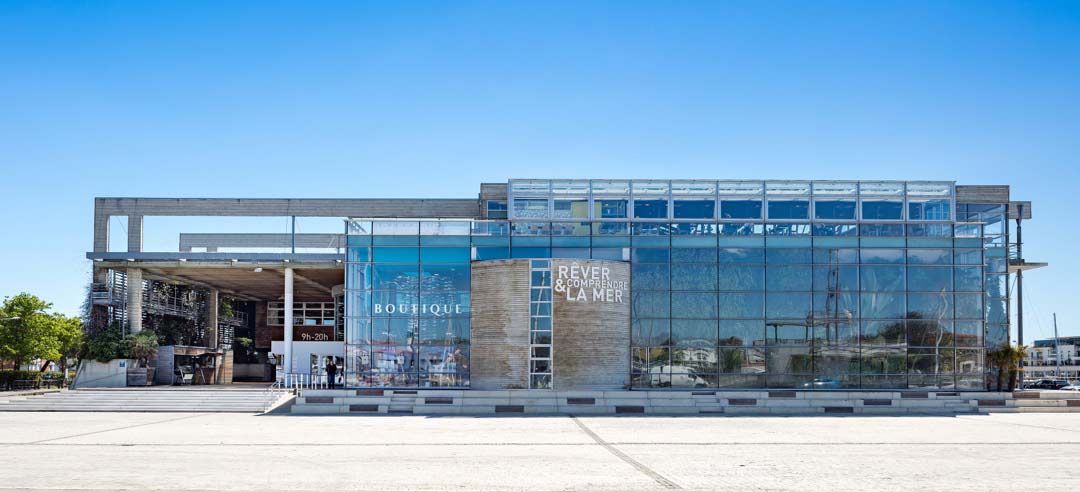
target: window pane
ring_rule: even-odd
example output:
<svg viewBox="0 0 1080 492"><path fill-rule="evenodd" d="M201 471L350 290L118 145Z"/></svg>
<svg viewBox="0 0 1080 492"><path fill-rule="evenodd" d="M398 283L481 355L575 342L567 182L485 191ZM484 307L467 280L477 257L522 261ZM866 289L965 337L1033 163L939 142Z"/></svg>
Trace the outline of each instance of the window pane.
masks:
<svg viewBox="0 0 1080 492"><path fill-rule="evenodd" d="M719 256L718 261L722 263L764 263L764 249L732 248L723 248L719 250Z"/></svg>
<svg viewBox="0 0 1080 492"><path fill-rule="evenodd" d="M859 267L852 265L826 266L819 265L814 267L814 272L813 287L815 291L822 292L846 292L859 290Z"/></svg>
<svg viewBox="0 0 1080 492"><path fill-rule="evenodd" d="M717 295L712 292L671 292L671 312L674 317L700 319L717 318Z"/></svg>
<svg viewBox="0 0 1080 492"><path fill-rule="evenodd" d="M810 291L812 279L812 267L808 266L793 266L773 265L769 264L766 269L766 289L772 291Z"/></svg>
<svg viewBox="0 0 1080 492"><path fill-rule="evenodd" d="M936 320L951 319L953 315L952 308L953 298L952 294L941 293L939 294L908 294L907 317L917 319Z"/></svg>
<svg viewBox="0 0 1080 492"><path fill-rule="evenodd" d="M632 300L633 318L658 317L665 317L669 316L669 294L665 291L659 292L635 291L632 295Z"/></svg>
<svg viewBox="0 0 1080 492"><path fill-rule="evenodd" d="M428 291L465 291L470 289L470 277L471 269L470 264L423 264L421 268L422 279L420 289Z"/></svg>
<svg viewBox="0 0 1080 492"><path fill-rule="evenodd" d="M709 320L697 320L675 319L671 323L673 344L677 347L698 347L715 346L717 339L717 322L715 319Z"/></svg>
<svg viewBox="0 0 1080 492"><path fill-rule="evenodd" d="M862 292L860 296L862 317L868 319L897 319L902 318L906 315L905 294L879 293Z"/></svg>
<svg viewBox="0 0 1080 492"><path fill-rule="evenodd" d="M944 267L908 267L908 290L928 292L948 291L952 291L952 268Z"/></svg>
<svg viewBox="0 0 1080 492"><path fill-rule="evenodd" d="M674 263L711 263L716 262L717 256L717 252L716 248L673 248L671 251L671 261Z"/></svg>
<svg viewBox="0 0 1080 492"><path fill-rule="evenodd" d="M420 262L443 263L448 263L467 262L471 260L471 252L469 248L420 248Z"/></svg>
<svg viewBox="0 0 1080 492"><path fill-rule="evenodd" d="M953 344L953 336L950 322L946 321L930 320L910 320L906 322L908 334L908 346L933 347L951 347Z"/></svg>
<svg viewBox="0 0 1080 492"><path fill-rule="evenodd" d="M381 264L376 264L374 267L374 288L381 290L415 290L417 285L418 275L418 265L414 264L403 264L399 265Z"/></svg>
<svg viewBox="0 0 1080 492"><path fill-rule="evenodd" d="M714 218L715 200L674 200L674 218L703 219L709 219Z"/></svg>
<svg viewBox="0 0 1080 492"><path fill-rule="evenodd" d="M515 218L548 218L549 214L548 207L548 199L534 199L516 198L513 203Z"/></svg>
<svg viewBox="0 0 1080 492"><path fill-rule="evenodd" d="M904 250L898 249L888 249L866 248L861 250L862 264L905 264L905 259Z"/></svg>
<svg viewBox="0 0 1080 492"><path fill-rule="evenodd" d="M647 218L660 219L667 218L667 199L655 200L636 200L634 202L634 218Z"/></svg>
<svg viewBox="0 0 1080 492"><path fill-rule="evenodd" d="M769 292L766 297L766 317L772 318L805 319L809 317L811 312L811 295L808 293L779 293Z"/></svg>
<svg viewBox="0 0 1080 492"><path fill-rule="evenodd" d="M908 249L908 264L920 264L941 265L952 264L952 259L951 250L947 249Z"/></svg>
<svg viewBox="0 0 1080 492"><path fill-rule="evenodd" d="M667 290L669 287L669 266L665 264L636 264L631 267L631 285L634 290L643 289L654 289Z"/></svg>
<svg viewBox="0 0 1080 492"><path fill-rule="evenodd" d="M867 220L900 220L902 217L902 211L903 205L902 201L896 200L868 200L864 199L861 203L862 207L862 219Z"/></svg>
<svg viewBox="0 0 1080 492"><path fill-rule="evenodd" d="M631 327L632 331L632 344L636 346L650 346L671 345L670 332L668 319L635 319L632 323Z"/></svg>
<svg viewBox="0 0 1080 492"><path fill-rule="evenodd" d="M861 291L874 291L901 292L905 290L905 284L904 275L905 271L903 266L863 266L860 268L861 278Z"/></svg>
<svg viewBox="0 0 1080 492"><path fill-rule="evenodd" d="M757 265L720 265L718 273L718 290L757 291L764 290L764 267Z"/></svg>
<svg viewBox="0 0 1080 492"><path fill-rule="evenodd" d="M946 199L924 200L909 200L908 215L908 220L950 220L951 216L950 211L950 201Z"/></svg>
<svg viewBox="0 0 1080 492"><path fill-rule="evenodd" d="M762 216L762 203L760 199L757 200L721 200L721 217L725 219L760 219Z"/></svg>
<svg viewBox="0 0 1080 492"><path fill-rule="evenodd" d="M720 317L727 318L760 318L763 314L764 296L760 293L719 293L719 311Z"/></svg>
<svg viewBox="0 0 1080 492"><path fill-rule="evenodd" d="M809 218L809 202L805 200L771 200L768 201L768 215L769 219L805 219Z"/></svg>
<svg viewBox="0 0 1080 492"><path fill-rule="evenodd" d="M594 217L604 219L627 218L628 200L624 199L594 199Z"/></svg>
<svg viewBox="0 0 1080 492"><path fill-rule="evenodd" d="M746 346L759 345L764 342L765 330L765 324L764 320L720 320L719 337L719 344L729 346Z"/></svg>
<svg viewBox="0 0 1080 492"><path fill-rule="evenodd" d="M768 264L781 263L790 263L807 264L811 263L811 250L808 248L766 248L766 260Z"/></svg>
<svg viewBox="0 0 1080 492"><path fill-rule="evenodd" d="M904 321L864 321L862 324L861 337L861 341L864 346L871 345L897 345L906 343L906 330Z"/></svg>
<svg viewBox="0 0 1080 492"><path fill-rule="evenodd" d="M854 220L855 216L856 205L854 200L815 200L814 204L815 210L815 218L819 219Z"/></svg>
<svg viewBox="0 0 1080 492"><path fill-rule="evenodd" d="M717 284L717 269L715 265L693 264L673 264L671 267L671 290L716 290Z"/></svg>
<svg viewBox="0 0 1080 492"><path fill-rule="evenodd" d="M581 199L555 199L553 205L554 210L553 214L553 218L581 218L585 219L589 218L588 199L581 198Z"/></svg>

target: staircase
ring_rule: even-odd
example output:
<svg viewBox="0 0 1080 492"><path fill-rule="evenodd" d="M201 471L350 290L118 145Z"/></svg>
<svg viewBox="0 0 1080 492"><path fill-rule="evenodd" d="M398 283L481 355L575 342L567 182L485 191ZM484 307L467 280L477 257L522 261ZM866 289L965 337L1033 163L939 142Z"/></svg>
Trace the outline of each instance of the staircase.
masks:
<svg viewBox="0 0 1080 492"><path fill-rule="evenodd" d="M637 414L676 415L941 415L1030 412L1080 412L1080 393L1040 392L858 391L822 391L762 390L740 391L714 390L686 391L568 391L522 390L489 391L479 390L403 390L361 389L357 390L304 390L290 410L291 414L313 415L346 414L486 415L543 414L605 415Z"/></svg>
<svg viewBox="0 0 1080 492"><path fill-rule="evenodd" d="M208 387L162 387L68 390L36 395L14 396L0 400L0 411L100 412L219 412L260 413L286 402L292 395L282 391L270 392L264 387L239 388L226 386Z"/></svg>

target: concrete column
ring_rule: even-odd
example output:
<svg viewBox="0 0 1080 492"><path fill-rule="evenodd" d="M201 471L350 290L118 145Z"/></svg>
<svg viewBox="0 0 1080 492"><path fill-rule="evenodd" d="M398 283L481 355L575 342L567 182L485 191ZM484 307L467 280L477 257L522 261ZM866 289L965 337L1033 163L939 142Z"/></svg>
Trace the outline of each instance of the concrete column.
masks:
<svg viewBox="0 0 1080 492"><path fill-rule="evenodd" d="M293 310L294 298L294 273L292 268L286 268L284 274L284 298L285 320L283 343L284 347L284 362L283 366L286 373L295 373L293 357L293 332L294 314Z"/></svg>
<svg viewBox="0 0 1080 492"><path fill-rule="evenodd" d="M210 290L207 297L207 346L210 348L218 348L219 342L219 326L218 322L219 312L219 291L215 290Z"/></svg>
<svg viewBox="0 0 1080 492"><path fill-rule="evenodd" d="M144 217L141 215L128 215L128 243L127 252L141 252L143 243L143 227Z"/></svg>
<svg viewBox="0 0 1080 492"><path fill-rule="evenodd" d="M138 333L142 328L143 277L141 269L135 268L126 268L127 298L128 333Z"/></svg>

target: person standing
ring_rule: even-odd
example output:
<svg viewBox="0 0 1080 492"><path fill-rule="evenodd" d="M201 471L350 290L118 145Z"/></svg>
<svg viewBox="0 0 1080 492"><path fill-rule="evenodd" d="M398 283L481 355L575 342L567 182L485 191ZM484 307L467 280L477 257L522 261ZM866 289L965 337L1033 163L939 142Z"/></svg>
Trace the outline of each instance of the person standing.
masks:
<svg viewBox="0 0 1080 492"><path fill-rule="evenodd" d="M334 360L334 357L330 357L326 367L327 378L328 378L329 389L335 389L336 383L336 375L338 369Z"/></svg>

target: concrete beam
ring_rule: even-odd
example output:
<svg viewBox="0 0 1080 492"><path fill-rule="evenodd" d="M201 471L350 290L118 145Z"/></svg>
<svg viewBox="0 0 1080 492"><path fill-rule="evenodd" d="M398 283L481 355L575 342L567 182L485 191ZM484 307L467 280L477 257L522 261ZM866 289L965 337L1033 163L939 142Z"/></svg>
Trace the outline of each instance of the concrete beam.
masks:
<svg viewBox="0 0 1080 492"><path fill-rule="evenodd" d="M418 218L479 218L479 202L476 198L464 199L260 199L238 198L152 198L100 197L95 199L96 213L106 215L178 216L297 217Z"/></svg>
<svg viewBox="0 0 1080 492"><path fill-rule="evenodd" d="M294 280L326 293L328 295L332 296L332 289L325 286L300 274L295 272L295 269L288 268L281 270L274 270L284 277L288 282L288 276L285 272L285 270L292 270L292 277Z"/></svg>
<svg viewBox="0 0 1080 492"><path fill-rule="evenodd" d="M285 233L181 233L179 248L181 252L188 252L197 247L207 248L208 253L212 249L225 248L288 248L292 246L292 235ZM345 247L345 234L295 234L296 248L329 248L340 249Z"/></svg>

